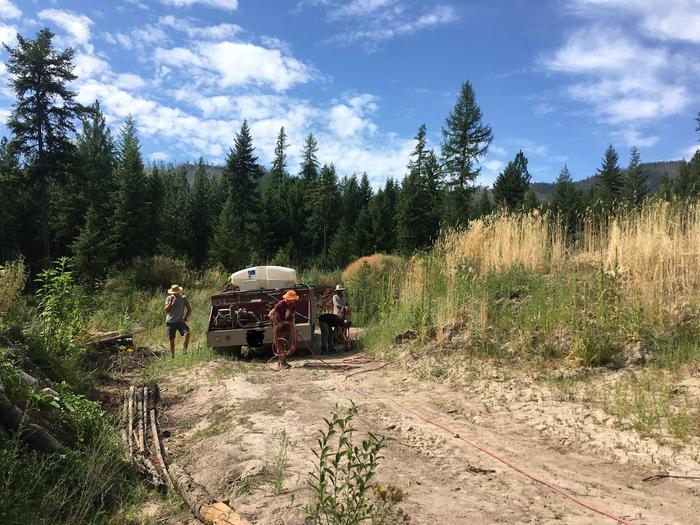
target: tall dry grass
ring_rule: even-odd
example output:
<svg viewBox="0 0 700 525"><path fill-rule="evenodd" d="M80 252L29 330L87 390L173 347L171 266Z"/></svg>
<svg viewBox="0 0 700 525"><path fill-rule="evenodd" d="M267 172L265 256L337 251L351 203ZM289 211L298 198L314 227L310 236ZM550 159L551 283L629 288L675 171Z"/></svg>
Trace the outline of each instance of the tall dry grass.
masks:
<svg viewBox="0 0 700 525"><path fill-rule="evenodd" d="M537 271L547 271L561 266L564 262L567 249L565 232L559 221L551 220L549 215L535 211L529 214L510 214L501 212L473 222L467 230L451 230L444 234L438 248L444 253L447 270L453 275L466 264L473 265L480 273L520 266Z"/></svg>
<svg viewBox="0 0 700 525"><path fill-rule="evenodd" d="M700 203L653 201L639 209L626 211L602 223L592 220L586 222L580 257L603 264L607 271L618 273L631 294L648 309L656 310L659 315L671 317L681 315L696 301L700 290Z"/></svg>

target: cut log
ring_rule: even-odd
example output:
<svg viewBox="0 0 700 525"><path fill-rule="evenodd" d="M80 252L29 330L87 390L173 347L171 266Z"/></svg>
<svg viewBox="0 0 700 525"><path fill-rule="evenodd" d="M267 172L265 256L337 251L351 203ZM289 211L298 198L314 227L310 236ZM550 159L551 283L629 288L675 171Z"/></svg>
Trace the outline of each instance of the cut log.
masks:
<svg viewBox="0 0 700 525"><path fill-rule="evenodd" d="M153 443L153 447L155 452L155 459L168 485L172 486L172 480L169 474L168 467L165 461L161 444L154 407L151 407L151 430Z"/></svg>
<svg viewBox="0 0 700 525"><path fill-rule="evenodd" d="M169 471L173 484L195 516L207 525L250 525L250 522L236 512L223 502L218 502L212 498L205 488L197 483L181 468L175 464L169 465Z"/></svg>
<svg viewBox="0 0 700 525"><path fill-rule="evenodd" d="M67 449L45 429L39 425L32 423L23 411L13 404L5 394L4 386L0 381L0 423L8 430L14 433L19 432L20 437L31 447L39 451L50 453L65 453Z"/></svg>
<svg viewBox="0 0 700 525"><path fill-rule="evenodd" d="M145 453L145 423L143 419L143 391L139 388L136 392L136 401L137 405L136 409L137 425L137 447L140 454L142 457Z"/></svg>
<svg viewBox="0 0 700 525"><path fill-rule="evenodd" d="M127 434L129 454L133 457L133 413L134 391L134 387L130 386L128 394L128 407Z"/></svg>

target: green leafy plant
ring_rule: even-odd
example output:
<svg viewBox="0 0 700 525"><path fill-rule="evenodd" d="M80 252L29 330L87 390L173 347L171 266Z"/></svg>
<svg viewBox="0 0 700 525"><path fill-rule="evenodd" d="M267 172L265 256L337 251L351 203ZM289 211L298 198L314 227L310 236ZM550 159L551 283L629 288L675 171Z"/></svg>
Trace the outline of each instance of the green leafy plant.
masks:
<svg viewBox="0 0 700 525"><path fill-rule="evenodd" d="M84 301L84 291L76 282L67 258L61 258L51 267L39 273L36 281L39 286L36 294L39 301L38 306L41 335L47 348L52 351L65 354L76 350L77 346L76 338L83 330L83 315L82 308Z"/></svg>
<svg viewBox="0 0 700 525"><path fill-rule="evenodd" d="M90 443L103 433L108 425L108 417L97 402L89 400L83 395L74 393L68 385L64 383L61 386L61 398L55 401L59 404L59 419L66 424L75 432L80 443Z"/></svg>
<svg viewBox="0 0 700 525"><path fill-rule="evenodd" d="M353 436L356 431L353 422L358 410L356 405L352 404L342 416L340 407L336 406L330 419L323 418L327 427L319 432L318 449L313 452L318 460L309 482L313 495L313 500L306 508L307 517L313 525L351 525L363 523L371 523L376 524L387 523L383 516L383 503L377 501L372 495L373 481L380 462L384 457L380 454L385 446L386 438L370 433L358 446L353 443Z"/></svg>
<svg viewBox="0 0 700 525"><path fill-rule="evenodd" d="M290 444L291 444L286 430L282 429L274 431L273 438L278 444L277 450L272 467L274 492L276 495L281 494L284 490L284 481L287 468L289 463L288 456L288 451Z"/></svg>

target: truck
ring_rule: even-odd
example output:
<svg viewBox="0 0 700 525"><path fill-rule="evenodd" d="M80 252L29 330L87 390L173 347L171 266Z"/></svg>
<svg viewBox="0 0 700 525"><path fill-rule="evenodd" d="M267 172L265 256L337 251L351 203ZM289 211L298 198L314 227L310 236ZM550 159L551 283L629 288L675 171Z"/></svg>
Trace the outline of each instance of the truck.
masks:
<svg viewBox="0 0 700 525"><path fill-rule="evenodd" d="M244 346L256 350L264 350L272 348L274 338L272 322L268 317L268 313L282 297L287 290L294 289L299 297L295 304L295 322L297 333L297 349L308 348L312 345L315 326L315 301L313 289L305 284L298 283L295 269L276 266L259 266L244 269L232 274L227 284L227 289L211 297L211 307L207 337L207 344L216 351L239 355Z"/></svg>

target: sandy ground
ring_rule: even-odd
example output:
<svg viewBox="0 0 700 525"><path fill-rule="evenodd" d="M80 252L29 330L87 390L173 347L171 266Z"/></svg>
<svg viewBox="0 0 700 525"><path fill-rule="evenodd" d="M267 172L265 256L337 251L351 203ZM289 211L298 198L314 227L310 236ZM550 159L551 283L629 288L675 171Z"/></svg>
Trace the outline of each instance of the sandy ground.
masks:
<svg viewBox="0 0 700 525"><path fill-rule="evenodd" d="M496 370L478 374L468 381L446 384L418 379L415 374L392 367L352 376L320 367L313 359L294 359L292 370L272 372L259 363L216 361L171 377L161 383L161 395L164 405L161 427L171 433L165 441L169 457L181 465L214 496L229 503L254 524L301 524L311 494L307 484L318 431L336 403L361 405L356 423L361 432L369 431L390 437L376 482L401 488L407 494L400 506L415 524L515 523L616 523L576 504L511 469L394 403L393 399L469 441L486 448L594 506L637 524L700 523L700 481L680 479L641 480L661 472L697 476L700 468L694 446L678 450L615 427L605 413L587 410L578 404L561 401L538 384L506 378ZM275 496L271 472L279 447L279 435L283 429L289 437L288 466L284 472L284 490ZM355 366L351 373L377 367L376 362ZM359 392L383 399L368 399ZM182 515L169 523L182 523Z"/></svg>

